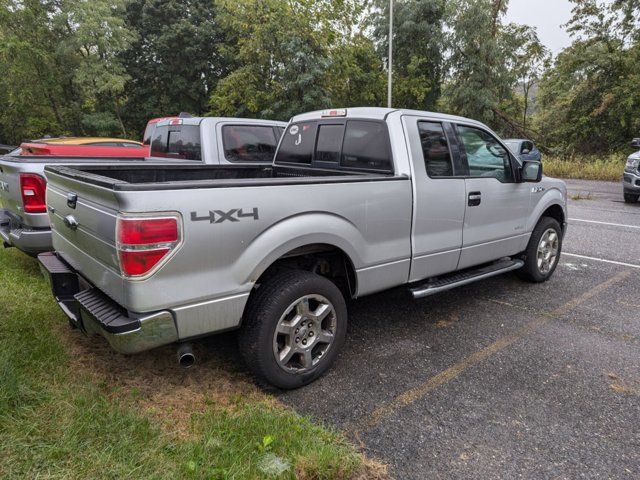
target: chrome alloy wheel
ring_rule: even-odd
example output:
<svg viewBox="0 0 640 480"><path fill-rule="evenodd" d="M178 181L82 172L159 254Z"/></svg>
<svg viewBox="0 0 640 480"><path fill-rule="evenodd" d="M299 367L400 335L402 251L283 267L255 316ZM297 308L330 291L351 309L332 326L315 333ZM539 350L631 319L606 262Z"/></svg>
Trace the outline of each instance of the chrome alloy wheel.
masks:
<svg viewBox="0 0 640 480"><path fill-rule="evenodd" d="M549 227L543 234L540 239L537 250L537 266L540 273L547 274L551 271L558 259L559 247L559 238L555 229Z"/></svg>
<svg viewBox="0 0 640 480"><path fill-rule="evenodd" d="M273 339L273 352L278 365L286 371L299 373L307 371L314 367L326 354L333 343L337 327L337 316L333 305L324 297L320 295L306 295L293 302L279 319Z"/></svg>

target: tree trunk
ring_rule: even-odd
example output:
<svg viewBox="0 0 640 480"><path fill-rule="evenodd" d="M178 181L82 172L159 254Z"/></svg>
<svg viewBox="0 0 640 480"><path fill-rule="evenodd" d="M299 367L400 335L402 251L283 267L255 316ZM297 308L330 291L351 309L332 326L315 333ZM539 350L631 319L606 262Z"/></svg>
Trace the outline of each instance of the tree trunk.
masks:
<svg viewBox="0 0 640 480"><path fill-rule="evenodd" d="M126 130L120 114L120 106L119 99L116 97L114 101L115 111L118 120L120 125L123 137L124 138L128 137L127 136Z"/></svg>

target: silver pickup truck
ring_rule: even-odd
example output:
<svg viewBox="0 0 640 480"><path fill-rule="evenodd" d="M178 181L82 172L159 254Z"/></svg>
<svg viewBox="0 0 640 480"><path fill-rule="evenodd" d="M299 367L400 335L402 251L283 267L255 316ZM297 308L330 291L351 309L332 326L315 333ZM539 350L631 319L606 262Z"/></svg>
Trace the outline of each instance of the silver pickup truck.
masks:
<svg viewBox="0 0 640 480"><path fill-rule="evenodd" d="M255 165L271 163L278 141L287 123L274 121L232 118L191 117L187 118L174 118L160 122L155 127L151 144L150 155L147 159L107 157L103 158L8 155L0 158L0 240L5 247L14 246L31 255L52 250L51 235L45 202L45 188L44 167L49 165L97 164L106 165L139 162L158 163L190 161L210 165L227 165L240 164Z"/></svg>
<svg viewBox="0 0 640 480"><path fill-rule="evenodd" d="M624 199L626 203L637 203L640 197L640 150L628 156L623 175L623 189ZM640 148L640 138L635 138L630 145L634 148Z"/></svg>
<svg viewBox="0 0 640 480"><path fill-rule="evenodd" d="M490 129L478 122L464 118L417 111L374 108L351 108L309 113L294 117L283 134L272 167L175 166L47 167L47 197L55 251L38 256L44 273L51 283L55 298L74 324L87 332L101 334L118 352L133 353L176 342L184 365L195 361L188 340L238 328L239 348L249 368L259 379L281 388L295 388L313 381L330 367L345 339L347 322L346 298L361 297L404 284L416 299L509 271L535 283L548 280L558 264L566 222L566 187L562 181L542 177L540 162L520 162Z"/></svg>

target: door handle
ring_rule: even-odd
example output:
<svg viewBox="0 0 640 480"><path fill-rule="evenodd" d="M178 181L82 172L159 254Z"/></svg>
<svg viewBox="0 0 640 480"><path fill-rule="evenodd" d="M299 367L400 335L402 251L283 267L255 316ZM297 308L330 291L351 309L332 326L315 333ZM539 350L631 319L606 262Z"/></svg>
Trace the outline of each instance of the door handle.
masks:
<svg viewBox="0 0 640 480"><path fill-rule="evenodd" d="M470 192L468 195L468 206L477 206L481 204L481 192Z"/></svg>

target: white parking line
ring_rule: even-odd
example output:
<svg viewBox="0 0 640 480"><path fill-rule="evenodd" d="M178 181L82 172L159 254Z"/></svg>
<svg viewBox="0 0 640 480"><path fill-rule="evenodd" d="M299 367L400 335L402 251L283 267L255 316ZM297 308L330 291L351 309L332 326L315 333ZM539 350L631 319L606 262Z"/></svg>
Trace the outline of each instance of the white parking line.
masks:
<svg viewBox="0 0 640 480"><path fill-rule="evenodd" d="M581 219L571 219L570 217L569 221L572 222L580 222L597 224L613 226L622 227L627 228L640 229L640 226L622 224L605 222L589 220Z"/></svg>
<svg viewBox="0 0 640 480"><path fill-rule="evenodd" d="M640 265L604 259L576 254L567 253L562 251L562 256L569 256L589 260L617 265L634 268L640 269Z"/></svg>

